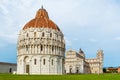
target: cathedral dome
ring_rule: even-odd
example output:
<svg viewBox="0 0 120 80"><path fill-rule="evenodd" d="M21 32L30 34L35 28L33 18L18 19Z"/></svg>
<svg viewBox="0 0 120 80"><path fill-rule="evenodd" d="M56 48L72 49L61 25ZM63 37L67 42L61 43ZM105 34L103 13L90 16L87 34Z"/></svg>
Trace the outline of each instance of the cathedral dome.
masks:
<svg viewBox="0 0 120 80"><path fill-rule="evenodd" d="M50 20L47 12L43 7L37 11L35 18L29 21L23 28L23 30L30 28L49 28L54 29L60 31L60 30L56 24L51 20Z"/></svg>

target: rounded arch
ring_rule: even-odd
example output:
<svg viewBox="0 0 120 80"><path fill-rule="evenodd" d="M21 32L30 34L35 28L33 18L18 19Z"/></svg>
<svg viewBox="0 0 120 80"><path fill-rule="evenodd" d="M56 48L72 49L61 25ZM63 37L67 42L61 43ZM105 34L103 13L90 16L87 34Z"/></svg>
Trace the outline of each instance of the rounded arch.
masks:
<svg viewBox="0 0 120 80"><path fill-rule="evenodd" d="M48 58L50 57L46 55L42 55L40 58L41 61L43 58Z"/></svg>
<svg viewBox="0 0 120 80"><path fill-rule="evenodd" d="M50 33L50 37L52 37L52 33Z"/></svg>
<svg viewBox="0 0 120 80"><path fill-rule="evenodd" d="M49 56L41 56L40 59L42 65L46 65L46 64L49 60Z"/></svg>
<svg viewBox="0 0 120 80"><path fill-rule="evenodd" d="M31 55L31 60L33 65L38 65L40 60L40 56L33 55L32 57Z"/></svg>
<svg viewBox="0 0 120 80"><path fill-rule="evenodd" d="M57 60L56 58L58 57L51 56L49 59L50 63L50 65L54 65Z"/></svg>
<svg viewBox="0 0 120 80"><path fill-rule="evenodd" d="M30 61L30 57L29 56L25 56L23 60L25 63L31 62Z"/></svg>
<svg viewBox="0 0 120 80"><path fill-rule="evenodd" d="M38 33L34 32L34 38L36 38L37 34Z"/></svg>
<svg viewBox="0 0 120 80"><path fill-rule="evenodd" d="M24 56L23 63L24 61L24 70L25 68L24 72L29 74L30 72L30 63L31 59L30 56Z"/></svg>

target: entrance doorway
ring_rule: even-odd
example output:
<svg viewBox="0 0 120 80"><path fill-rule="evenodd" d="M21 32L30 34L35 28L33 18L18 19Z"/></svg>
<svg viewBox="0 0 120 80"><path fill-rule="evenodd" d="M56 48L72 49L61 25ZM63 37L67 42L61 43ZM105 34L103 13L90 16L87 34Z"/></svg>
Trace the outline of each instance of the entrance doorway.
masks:
<svg viewBox="0 0 120 80"><path fill-rule="evenodd" d="M79 73L79 67L76 67L76 73Z"/></svg>
<svg viewBox="0 0 120 80"><path fill-rule="evenodd" d="M69 72L72 73L72 68L71 69L70 67Z"/></svg>
<svg viewBox="0 0 120 80"><path fill-rule="evenodd" d="M12 68L10 68L9 71L9 73L12 73Z"/></svg>
<svg viewBox="0 0 120 80"><path fill-rule="evenodd" d="M29 65L26 65L26 73L30 74L29 73Z"/></svg>

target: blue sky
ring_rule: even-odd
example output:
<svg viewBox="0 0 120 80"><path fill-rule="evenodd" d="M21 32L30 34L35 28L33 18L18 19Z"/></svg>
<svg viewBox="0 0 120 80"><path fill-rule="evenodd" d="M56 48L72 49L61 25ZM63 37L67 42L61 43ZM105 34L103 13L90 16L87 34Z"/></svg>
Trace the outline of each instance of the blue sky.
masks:
<svg viewBox="0 0 120 80"><path fill-rule="evenodd" d="M48 11L50 19L54 21L59 27L61 29L65 36L66 46L66 50L71 49L71 48L77 51L81 48L82 48L86 55L86 58L92 58L96 57L97 50L102 49L104 52L104 65L105 67L112 66L120 66L120 16L120 0L27 0L29 1L23 0L0 0L0 61L7 62L16 62L17 55L16 46L18 34L20 29L22 29L25 24L30 20L34 18L37 10L43 5L46 10Z"/></svg>

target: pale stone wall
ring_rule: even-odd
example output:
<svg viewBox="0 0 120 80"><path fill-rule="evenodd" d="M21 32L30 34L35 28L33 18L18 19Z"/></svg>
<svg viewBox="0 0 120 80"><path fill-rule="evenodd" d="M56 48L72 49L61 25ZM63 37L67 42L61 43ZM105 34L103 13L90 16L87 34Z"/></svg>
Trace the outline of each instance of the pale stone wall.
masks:
<svg viewBox="0 0 120 80"><path fill-rule="evenodd" d="M89 63L85 61L84 64L85 62L84 67L84 73L91 73L90 68L90 67Z"/></svg>
<svg viewBox="0 0 120 80"><path fill-rule="evenodd" d="M96 58L90 59L86 59L86 62L88 62L90 66L90 69L91 73L99 73L97 74L102 73L103 73L103 51L102 50L98 50Z"/></svg>
<svg viewBox="0 0 120 80"><path fill-rule="evenodd" d="M5 62L1 63L0 64L0 73L14 73L12 72L16 71L17 67L16 64L8 63L3 63Z"/></svg>
<svg viewBox="0 0 120 80"><path fill-rule="evenodd" d="M120 67L118 67L118 73L120 73Z"/></svg>
<svg viewBox="0 0 120 80"><path fill-rule="evenodd" d="M63 74L64 70L64 60L65 44L64 37L61 31L51 29L47 28L27 28L29 29L21 30L20 32L18 40L18 60L17 65L18 63L17 70L17 74L48 74Z"/></svg>
<svg viewBox="0 0 120 80"><path fill-rule="evenodd" d="M97 61L97 59L88 59L86 60L89 64L90 68L90 72L93 73L102 73L99 71L101 71L100 67L100 63L95 61Z"/></svg>

